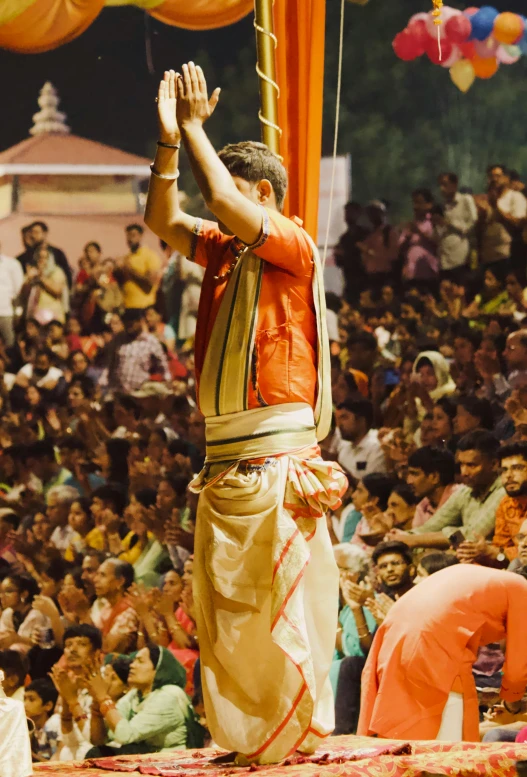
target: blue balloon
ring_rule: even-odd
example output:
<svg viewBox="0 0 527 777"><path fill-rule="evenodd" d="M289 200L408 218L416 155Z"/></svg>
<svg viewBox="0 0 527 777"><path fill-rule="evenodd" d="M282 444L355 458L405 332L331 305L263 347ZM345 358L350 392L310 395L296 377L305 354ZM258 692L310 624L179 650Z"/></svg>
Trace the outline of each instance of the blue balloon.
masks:
<svg viewBox="0 0 527 777"><path fill-rule="evenodd" d="M495 20L499 13L496 9L490 6L482 6L480 10L472 16L470 20L472 25L472 32L470 40L484 41L492 34Z"/></svg>

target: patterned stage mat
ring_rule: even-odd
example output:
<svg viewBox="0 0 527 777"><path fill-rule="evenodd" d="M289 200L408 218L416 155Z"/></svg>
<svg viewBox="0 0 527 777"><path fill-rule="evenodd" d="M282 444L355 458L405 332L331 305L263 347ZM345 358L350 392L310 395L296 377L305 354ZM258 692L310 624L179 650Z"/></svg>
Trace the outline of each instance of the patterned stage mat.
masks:
<svg viewBox="0 0 527 777"><path fill-rule="evenodd" d="M58 762L34 765L35 777L108 777L127 774L131 777L142 775L154 775L162 777L243 777L247 772L258 771L261 777L415 777L419 775L454 775L486 777L515 777L515 761L527 759L527 745L499 744L416 742L407 743L351 736L329 738L313 757L294 757L278 765L255 767L237 767L212 763L211 759L224 752L219 750L183 751L136 756L128 756L100 759L95 762Z"/></svg>

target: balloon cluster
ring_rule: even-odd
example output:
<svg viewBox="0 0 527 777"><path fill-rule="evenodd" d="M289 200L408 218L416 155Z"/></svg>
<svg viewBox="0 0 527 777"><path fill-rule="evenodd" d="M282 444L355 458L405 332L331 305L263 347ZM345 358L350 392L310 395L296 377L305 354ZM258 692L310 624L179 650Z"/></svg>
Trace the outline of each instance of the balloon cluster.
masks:
<svg viewBox="0 0 527 777"><path fill-rule="evenodd" d="M468 92L476 78L488 79L494 76L501 64L510 65L518 61L522 54L527 54L527 17L509 12L500 13L492 6L472 7L462 12L445 5L441 11L442 24L438 27L435 23L432 13L419 13L412 16L406 28L396 35L392 45L396 56L405 61L411 61L425 54L433 63L449 69L452 82L463 92Z"/></svg>

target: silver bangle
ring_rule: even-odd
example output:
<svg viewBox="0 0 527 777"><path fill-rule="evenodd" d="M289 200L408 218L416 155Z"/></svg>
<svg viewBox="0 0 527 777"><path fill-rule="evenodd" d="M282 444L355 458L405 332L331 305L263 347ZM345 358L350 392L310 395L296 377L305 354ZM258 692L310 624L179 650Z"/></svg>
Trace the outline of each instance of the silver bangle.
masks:
<svg viewBox="0 0 527 777"><path fill-rule="evenodd" d="M175 175L167 175L159 173L156 169L153 163L150 166L151 173L155 176L161 179L166 180L176 180L179 178L180 172L181 171L177 170Z"/></svg>

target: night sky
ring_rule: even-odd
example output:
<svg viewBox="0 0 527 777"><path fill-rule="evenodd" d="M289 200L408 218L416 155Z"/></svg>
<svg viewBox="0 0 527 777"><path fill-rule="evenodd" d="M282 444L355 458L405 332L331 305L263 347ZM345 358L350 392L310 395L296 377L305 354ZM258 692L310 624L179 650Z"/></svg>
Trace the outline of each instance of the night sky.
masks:
<svg viewBox="0 0 527 777"><path fill-rule="evenodd" d="M47 79L58 89L61 102L59 108L67 113L69 124L75 134L116 146L131 152L148 155L151 142L156 136L154 100L158 81L165 68L178 67L184 62L194 58L200 50L206 50L212 62L224 66L235 60L237 41L255 41L251 16L231 27L202 32L192 32L164 25L135 7L106 8L87 31L74 41L53 51L42 54L22 55L0 50L0 72L2 76L2 120L0 124L0 150L4 149L27 137L34 113L38 110L37 99L39 91ZM147 67L146 41L149 36L155 74L150 74Z"/></svg>
<svg viewBox="0 0 527 777"><path fill-rule="evenodd" d="M73 42L45 54L22 55L0 50L0 72L2 76L2 120L0 124L0 149L4 149L27 137L37 105L38 92L47 79L58 89L61 100L60 108L67 113L73 133L144 155L151 155L156 134L154 100L158 81L165 68L178 67L182 62L198 58L200 51L206 50L210 61L220 69L236 62L240 47L255 43L251 16L230 27L203 32L191 32L162 24L135 7L106 8L87 31ZM429 0L371 0L371 4L378 4L381 14L383 3L400 2L402 20L407 20L410 14L429 8ZM525 0L494 0L498 10L525 11ZM146 40L150 41L154 74L149 73L147 63ZM340 5L339 0L328 0L328 14L336 15ZM362 12L359 7L347 8L347 14ZM209 73L210 86L217 86L215 75ZM328 42L328 46L336 47L337 40Z"/></svg>

